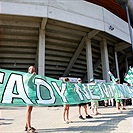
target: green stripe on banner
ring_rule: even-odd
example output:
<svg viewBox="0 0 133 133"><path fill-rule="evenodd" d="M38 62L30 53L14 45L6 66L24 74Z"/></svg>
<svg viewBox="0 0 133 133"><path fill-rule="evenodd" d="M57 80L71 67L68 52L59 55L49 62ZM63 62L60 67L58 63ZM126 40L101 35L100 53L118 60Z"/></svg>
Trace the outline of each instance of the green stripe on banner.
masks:
<svg viewBox="0 0 133 133"><path fill-rule="evenodd" d="M43 77L39 75L34 75L27 73L15 71L0 69L0 105L11 106L24 106L28 105L37 106L51 106L67 104L73 105L72 104L86 103L92 101L90 100L102 101L100 100L105 100L113 98L121 99L126 98L132 98L133 96L133 88L125 85L110 83L84 83L80 84L76 83L69 83L71 82L63 83L62 81L47 77Z"/></svg>

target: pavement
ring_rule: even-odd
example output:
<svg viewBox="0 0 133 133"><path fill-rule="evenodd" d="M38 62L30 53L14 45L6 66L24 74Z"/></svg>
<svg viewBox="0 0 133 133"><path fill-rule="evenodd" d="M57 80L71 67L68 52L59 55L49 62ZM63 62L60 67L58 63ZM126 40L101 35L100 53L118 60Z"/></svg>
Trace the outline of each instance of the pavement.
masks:
<svg viewBox="0 0 133 133"><path fill-rule="evenodd" d="M62 117L62 112L63 108L62 106L56 107L34 107L32 113L32 126L36 128L36 133L74 133L72 132L79 133L133 133L133 106L124 106L127 108L121 113L117 113L115 107L109 106L107 107L99 106L99 109L98 109L101 114L102 115L96 115L95 117L94 115L92 119L87 119L83 120L79 119L78 114L78 107L76 106L71 106L70 109L70 119L74 122L68 124L64 123ZM26 133L26 131L24 131L25 121L25 114L26 108L24 107L0 107L0 133ZM90 108L88 106L88 113L90 114L91 112ZM83 108L82 107L82 112L83 116L85 116Z"/></svg>

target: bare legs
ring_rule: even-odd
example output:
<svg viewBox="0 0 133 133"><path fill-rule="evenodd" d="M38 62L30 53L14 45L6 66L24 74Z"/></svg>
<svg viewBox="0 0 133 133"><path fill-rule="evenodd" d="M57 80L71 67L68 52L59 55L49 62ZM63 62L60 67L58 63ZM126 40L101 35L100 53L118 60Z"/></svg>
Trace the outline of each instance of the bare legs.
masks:
<svg viewBox="0 0 133 133"><path fill-rule="evenodd" d="M81 106L78 106L79 117L80 115L81 117Z"/></svg>
<svg viewBox="0 0 133 133"><path fill-rule="evenodd" d="M33 107L34 106L27 106L26 111L26 122L25 131L34 132L36 129L32 127L31 126L31 114Z"/></svg>
<svg viewBox="0 0 133 133"><path fill-rule="evenodd" d="M116 111L119 113L123 112L120 110L120 102L116 102Z"/></svg>
<svg viewBox="0 0 133 133"><path fill-rule="evenodd" d="M64 122L68 124L68 123L72 121L69 120L69 107L71 106L67 105L64 105L63 114L63 118Z"/></svg>
<svg viewBox="0 0 133 133"><path fill-rule="evenodd" d="M87 109L87 105L83 105L86 116L88 116ZM81 106L78 106L78 107L79 116L83 115L81 113Z"/></svg>
<svg viewBox="0 0 133 133"><path fill-rule="evenodd" d="M92 101L91 104L91 109L92 115L95 115L102 114L98 112L98 101Z"/></svg>
<svg viewBox="0 0 133 133"><path fill-rule="evenodd" d="M124 107L126 104L126 99L121 99L121 104L122 110L126 110L126 108Z"/></svg>
<svg viewBox="0 0 133 133"><path fill-rule="evenodd" d="M80 105L78 106L79 108L78 107L79 111L78 109L79 113L79 118L83 120L86 118L94 118L92 116L88 115L87 108L87 104L83 104L85 105ZM81 113L81 106L83 106L86 117L84 118Z"/></svg>
<svg viewBox="0 0 133 133"><path fill-rule="evenodd" d="M86 116L88 116L87 109L87 105L82 106L84 107L84 109Z"/></svg>

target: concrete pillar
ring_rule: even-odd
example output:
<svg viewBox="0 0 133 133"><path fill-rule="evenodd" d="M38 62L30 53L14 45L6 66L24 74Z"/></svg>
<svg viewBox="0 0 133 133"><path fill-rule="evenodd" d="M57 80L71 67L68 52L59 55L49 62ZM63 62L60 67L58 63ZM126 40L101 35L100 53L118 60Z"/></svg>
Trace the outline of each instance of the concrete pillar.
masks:
<svg viewBox="0 0 133 133"><path fill-rule="evenodd" d="M45 76L45 30L40 29L39 36L39 41L38 54L38 74L44 76Z"/></svg>
<svg viewBox="0 0 133 133"><path fill-rule="evenodd" d="M86 38L85 42L86 44L86 54L87 68L87 75L88 83L92 77L93 79L93 70L92 57L92 53L91 44L91 40Z"/></svg>
<svg viewBox="0 0 133 133"><path fill-rule="evenodd" d="M108 82L110 82L110 77L108 73L110 69L109 66L109 61L108 52L107 45L107 41L108 40L104 39L100 42L101 52L101 57L102 67L103 79L107 81ZM108 104L111 105L111 103L113 107L114 105L113 99L109 99L111 100L108 100Z"/></svg>
<svg viewBox="0 0 133 133"><path fill-rule="evenodd" d="M120 78L119 72L118 61L117 52L115 52L115 58L116 70L117 78L121 79Z"/></svg>
<svg viewBox="0 0 133 133"><path fill-rule="evenodd" d="M126 56L125 61L125 65L126 71L127 73L129 68L128 64L128 60Z"/></svg>
<svg viewBox="0 0 133 133"><path fill-rule="evenodd" d="M103 79L107 81L108 83L110 80L110 78L108 72L110 69L109 68L109 64L108 53L107 44L107 40L105 39L103 39L103 42L102 40L100 44L101 50L101 57L102 67Z"/></svg>

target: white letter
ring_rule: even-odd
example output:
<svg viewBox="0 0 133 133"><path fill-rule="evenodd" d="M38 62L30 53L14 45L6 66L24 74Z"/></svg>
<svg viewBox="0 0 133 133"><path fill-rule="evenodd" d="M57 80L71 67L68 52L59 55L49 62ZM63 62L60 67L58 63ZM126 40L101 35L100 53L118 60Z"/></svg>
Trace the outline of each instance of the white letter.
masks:
<svg viewBox="0 0 133 133"><path fill-rule="evenodd" d="M75 83L76 91L77 93L80 99L80 100L84 100L84 99L80 91L80 87L76 84Z"/></svg>
<svg viewBox="0 0 133 133"><path fill-rule="evenodd" d="M105 94L107 98L111 97L109 95L109 91L105 84L104 83L100 84L102 83L98 84L98 85L100 89L101 95L102 93L102 98L104 98ZM102 87L102 85L103 85L103 86ZM103 92L104 92L104 93L103 94Z"/></svg>
<svg viewBox="0 0 133 133"><path fill-rule="evenodd" d="M9 81L7 81L7 85L4 91L2 103L12 103L13 98L20 98L18 99L22 98L21 99L28 104L33 104L28 98L26 95L25 91L24 93L24 88L22 80L22 75L11 74L9 78ZM17 93L18 94L14 94L13 92L15 87L16 87Z"/></svg>
<svg viewBox="0 0 133 133"><path fill-rule="evenodd" d="M111 98L114 98L114 94L113 89L110 84L107 84L108 88L109 89Z"/></svg>
<svg viewBox="0 0 133 133"><path fill-rule="evenodd" d="M88 86L88 90L90 93L91 99L94 100L100 100L100 97L97 95L93 95L94 90L91 90L90 87L95 87L96 84L94 83L88 83L87 86Z"/></svg>
<svg viewBox="0 0 133 133"><path fill-rule="evenodd" d="M39 100L36 101L40 104L54 104L55 102L55 98L52 88L47 82L42 79L35 79L35 83L37 86L37 95ZM50 97L50 98L51 99L43 100L40 94L41 89L40 91L40 89L42 85L43 89L48 89Z"/></svg>
<svg viewBox="0 0 133 133"><path fill-rule="evenodd" d="M56 90L58 94L59 94L63 101L63 102L67 102L66 97L65 98L64 94L66 88L66 84L62 84L61 90L59 87L58 87L56 82L52 82L52 84Z"/></svg>
<svg viewBox="0 0 133 133"><path fill-rule="evenodd" d="M5 74L0 72L0 83L3 83L4 75Z"/></svg>

